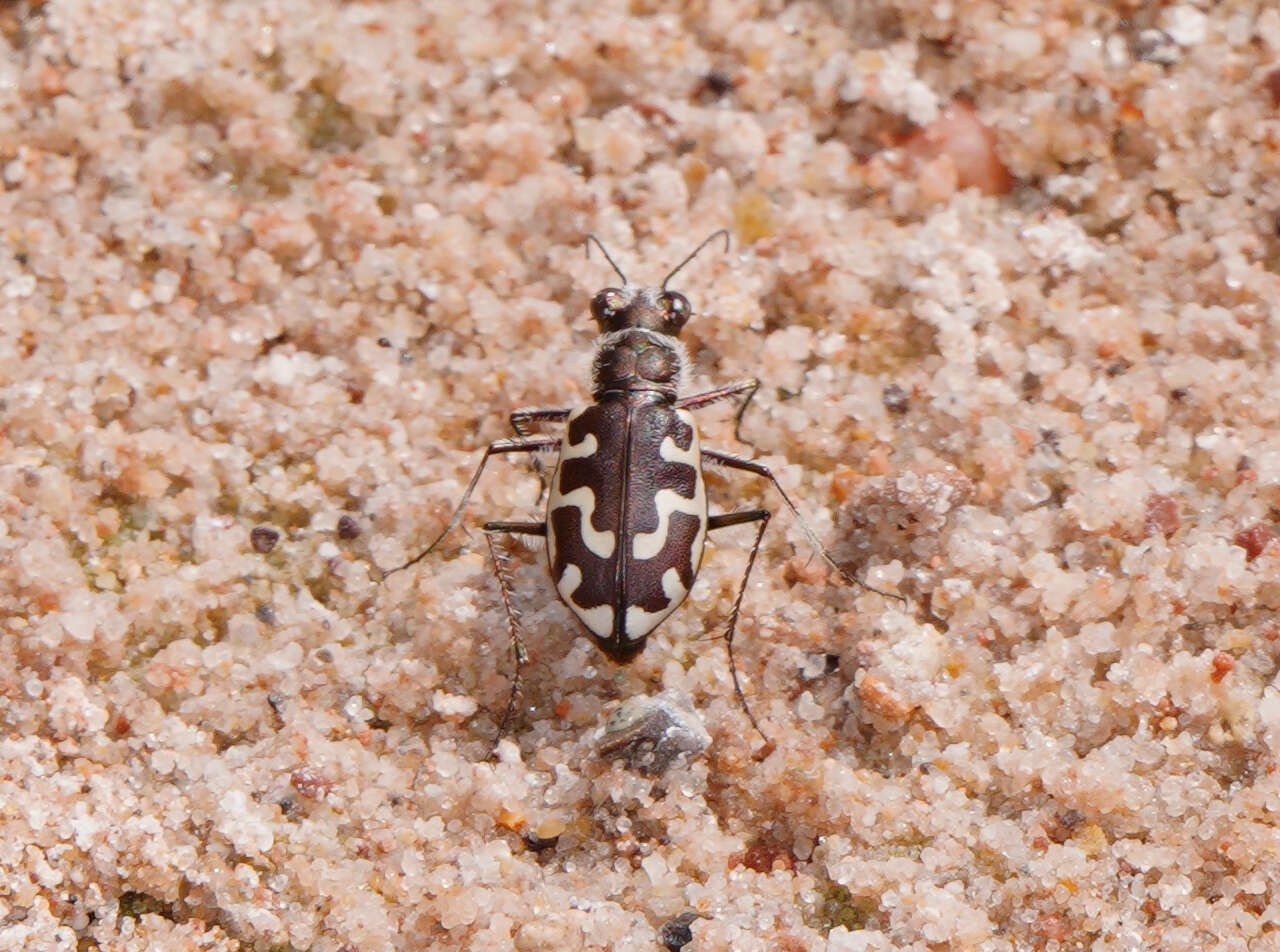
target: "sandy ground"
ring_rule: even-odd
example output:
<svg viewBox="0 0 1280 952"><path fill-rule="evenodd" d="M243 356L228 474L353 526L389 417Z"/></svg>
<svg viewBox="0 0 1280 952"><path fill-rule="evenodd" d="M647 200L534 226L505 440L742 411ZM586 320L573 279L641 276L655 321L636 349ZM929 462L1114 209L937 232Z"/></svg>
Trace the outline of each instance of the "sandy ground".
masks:
<svg viewBox="0 0 1280 952"><path fill-rule="evenodd" d="M1268 3L915 2L325 2L321 0L7 0L0 21L0 949L381 952L392 950L654 950L663 923L692 912L690 950L1280 950L1280 624L1280 379L1276 365L1280 254L1280 11ZM626 668L608 663L555 598L537 545L514 546L510 566L532 656L512 730L490 759L513 668L504 613L479 522L538 518L539 478L526 462L495 460L461 528L412 570L377 580L434 538L511 408L573 406L590 398L591 294L619 279L583 239L596 233L633 283L653 283L720 226L733 245L709 247L671 283L692 300L690 393L756 374L764 383L735 440L731 405L701 412L703 442L767 463L842 565L905 603L840 582L761 479L728 472L708 476L716 509L775 508L746 599L736 652L747 696L777 748L765 758L733 693L721 632L753 537L750 526L717 532L689 601ZM686 701L711 738L706 751L653 777L598 752L605 719L626 700L665 691Z"/></svg>

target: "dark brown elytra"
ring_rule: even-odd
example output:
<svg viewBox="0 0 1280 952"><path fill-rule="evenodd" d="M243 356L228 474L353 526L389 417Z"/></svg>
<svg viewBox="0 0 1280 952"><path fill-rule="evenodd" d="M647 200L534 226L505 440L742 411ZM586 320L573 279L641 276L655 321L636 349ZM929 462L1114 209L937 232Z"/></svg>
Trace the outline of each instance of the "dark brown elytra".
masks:
<svg viewBox="0 0 1280 952"><path fill-rule="evenodd" d="M555 451L560 455L549 486L546 516L539 522L488 522L483 526L508 620L515 663L511 697L499 731L501 737L513 712L528 656L513 598L507 553L495 542L503 534L545 537L549 572L560 597L603 653L619 664L638 656L652 630L684 601L699 571L707 532L750 523L757 528L724 634L735 693L747 718L770 750L772 744L753 714L740 685L732 645L745 591L771 512L764 508L709 514L703 468L707 463L769 479L815 551L845 580L877 592L843 570L820 543L770 469L742 456L701 448L691 412L728 399L740 399L734 434L760 381L752 377L692 396L679 396L687 358L677 337L693 313L687 297L666 286L710 242L723 237L727 253L729 233L721 229L708 237L655 287L633 287L595 235L588 236L622 280L623 286L604 288L593 297L590 310L600 330L593 365L592 403L580 408L534 408L514 410L508 418L517 436L490 443L445 527L426 549L387 575L423 560L458 524L491 455ZM532 432L542 424L563 424L563 437Z"/></svg>

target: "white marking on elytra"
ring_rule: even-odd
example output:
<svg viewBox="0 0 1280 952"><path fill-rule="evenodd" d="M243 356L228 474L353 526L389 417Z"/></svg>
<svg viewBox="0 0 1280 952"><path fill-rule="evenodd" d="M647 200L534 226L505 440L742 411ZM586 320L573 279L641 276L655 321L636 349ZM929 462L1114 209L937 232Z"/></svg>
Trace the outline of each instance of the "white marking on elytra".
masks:
<svg viewBox="0 0 1280 952"><path fill-rule="evenodd" d="M678 570L670 567L662 576L663 593L668 597L668 605L656 612L649 612L637 606L630 606L626 609L624 632L627 640L633 641L643 639L684 600L688 593L682 582Z"/></svg>
<svg viewBox="0 0 1280 952"><path fill-rule="evenodd" d="M707 515L706 493L700 464L701 454L697 430L691 412L676 409L676 416L689 427L692 435L689 448L682 451L671 436L665 437L658 452L664 461L681 463L690 466L696 476L692 499L670 489L659 490L654 497L654 504L658 514L659 524L653 532L639 532L633 536L632 557L637 560L649 560L660 554L665 546L672 514L678 511L694 516L700 523L691 554L695 573L699 567L705 539Z"/></svg>
<svg viewBox="0 0 1280 952"><path fill-rule="evenodd" d="M570 563L566 567L560 578L556 583L557 590L565 601L591 632L601 638L607 638L612 635L614 615L612 606L607 604L589 609L584 608L573 601L573 595L581 584L583 578L582 573L578 566Z"/></svg>
<svg viewBox="0 0 1280 952"><path fill-rule="evenodd" d="M596 506L595 495L590 487L582 486L566 494L561 489L563 466L567 460L592 456L600 447L594 434L587 432L578 443L568 443L566 430L566 439L562 445L560 461L550 495L548 512L564 507L578 508L580 516L580 535L584 545L591 553L602 559L608 559L613 556L616 546L616 534L611 531L596 531L591 522ZM587 408L583 408L572 414L567 422L571 424Z"/></svg>

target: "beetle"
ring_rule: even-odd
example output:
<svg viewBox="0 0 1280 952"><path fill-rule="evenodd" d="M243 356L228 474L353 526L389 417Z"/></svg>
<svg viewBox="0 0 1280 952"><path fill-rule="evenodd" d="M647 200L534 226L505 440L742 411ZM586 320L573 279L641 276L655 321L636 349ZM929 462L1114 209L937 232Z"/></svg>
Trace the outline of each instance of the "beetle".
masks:
<svg viewBox="0 0 1280 952"><path fill-rule="evenodd" d="M517 436L490 443L444 529L424 551L386 575L413 565L432 552L458 524L491 456L559 452L541 522L490 521L483 526L508 619L516 665L510 702L499 731L501 736L519 693L523 665L528 661L512 591L507 555L494 541L500 534L544 537L549 572L557 593L602 652L619 665L634 660L655 628L685 601L701 566L707 533L731 526L755 524L756 533L724 634L735 693L754 730L771 745L747 703L737 675L733 641L745 590L772 512L758 508L710 514L703 468L709 465L742 471L769 480L816 552L845 580L890 597L902 598L868 586L842 569L825 550L769 467L748 458L702 447L692 411L740 397L737 424L760 383L752 377L695 395L680 397L689 359L678 335L693 313L687 297L667 285L706 245L723 236L727 253L730 235L723 229L709 236L655 287L632 286L597 237L589 236L621 279L623 287L607 287L595 294L589 308L599 329L592 366L592 402L577 408L529 408L512 411L508 419ZM532 432L539 424L563 424L563 436Z"/></svg>

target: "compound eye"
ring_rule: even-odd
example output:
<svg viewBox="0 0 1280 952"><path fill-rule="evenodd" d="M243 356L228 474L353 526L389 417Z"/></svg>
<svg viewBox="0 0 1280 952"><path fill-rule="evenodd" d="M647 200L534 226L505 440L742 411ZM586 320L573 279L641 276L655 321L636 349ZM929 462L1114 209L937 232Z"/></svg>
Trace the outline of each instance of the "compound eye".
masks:
<svg viewBox="0 0 1280 952"><path fill-rule="evenodd" d="M691 305L685 296L677 292L665 292L663 297L665 314L665 323L671 331L678 332L688 320L692 313Z"/></svg>
<svg viewBox="0 0 1280 952"><path fill-rule="evenodd" d="M608 329L615 323L617 315L625 308L625 299L621 290L616 288L606 288L597 293L592 299L590 307L594 320L604 329Z"/></svg>

